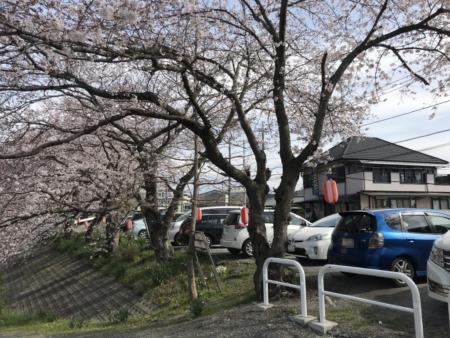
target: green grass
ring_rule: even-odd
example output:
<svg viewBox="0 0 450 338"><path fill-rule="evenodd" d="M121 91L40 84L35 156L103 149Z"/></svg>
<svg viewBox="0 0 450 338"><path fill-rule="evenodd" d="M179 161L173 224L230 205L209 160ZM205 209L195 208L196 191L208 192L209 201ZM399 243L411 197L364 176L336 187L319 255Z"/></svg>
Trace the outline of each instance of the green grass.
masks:
<svg viewBox="0 0 450 338"><path fill-rule="evenodd" d="M127 236L121 236L119 250L113 255L108 255L102 248L103 239L101 232L94 236L95 240L91 245L86 245L82 236L78 235L70 239L59 238L53 241L54 248L67 253L96 269L112 277L149 301L156 308L152 313L139 317L128 317L128 309L121 309L115 313L111 313L109 321L103 322L86 321L75 318L59 318L50 313L28 314L20 314L13 311L7 304L2 283L0 290L0 329L5 332L44 333L55 333L106 330L118 330L133 326L146 325L150 322L157 321L167 324L182 320L187 320L199 315L206 315L244 303L250 302L256 299L253 289L253 282L254 264L244 264L234 260L224 262L219 269L221 284L219 288L212 272L209 257L205 254L199 252L198 256L206 279L203 284L196 272L197 288L199 300L193 303L189 299L187 280L186 255L185 250L175 250L175 260L165 265L156 264L153 251L148 249L148 243L141 239L137 239Z"/></svg>

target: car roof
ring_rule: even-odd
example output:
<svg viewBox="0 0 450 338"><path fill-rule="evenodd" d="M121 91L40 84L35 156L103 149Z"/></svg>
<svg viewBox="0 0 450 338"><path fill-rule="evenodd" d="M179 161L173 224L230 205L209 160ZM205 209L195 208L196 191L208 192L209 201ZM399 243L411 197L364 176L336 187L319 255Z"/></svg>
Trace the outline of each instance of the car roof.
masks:
<svg viewBox="0 0 450 338"><path fill-rule="evenodd" d="M432 212L445 214L449 215L449 214L443 211L438 209L420 208L386 208L384 209L375 209L359 210L347 211L339 212L340 216L345 216L346 214L363 213L375 215L380 214L382 215L387 214L405 212Z"/></svg>
<svg viewBox="0 0 450 338"><path fill-rule="evenodd" d="M240 213L241 210L239 209L235 209L237 210L232 210L228 213ZM262 212L273 212L276 210L272 209L266 209Z"/></svg>

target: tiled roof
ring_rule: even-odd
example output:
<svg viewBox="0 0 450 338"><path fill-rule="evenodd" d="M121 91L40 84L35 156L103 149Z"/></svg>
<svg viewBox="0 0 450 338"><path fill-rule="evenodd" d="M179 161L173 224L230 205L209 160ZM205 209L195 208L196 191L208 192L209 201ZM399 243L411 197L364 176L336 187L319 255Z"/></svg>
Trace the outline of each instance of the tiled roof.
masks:
<svg viewBox="0 0 450 338"><path fill-rule="evenodd" d="M330 161L347 160L355 160L404 162L435 164L440 165L447 164L450 162L416 151L388 142L378 138L370 137L351 137L346 140L333 147L329 151L329 156L333 159Z"/></svg>

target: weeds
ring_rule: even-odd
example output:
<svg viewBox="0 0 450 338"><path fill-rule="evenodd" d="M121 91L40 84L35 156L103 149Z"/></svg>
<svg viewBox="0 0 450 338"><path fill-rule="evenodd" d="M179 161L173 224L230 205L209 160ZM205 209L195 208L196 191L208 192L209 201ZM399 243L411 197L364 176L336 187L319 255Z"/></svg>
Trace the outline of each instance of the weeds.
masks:
<svg viewBox="0 0 450 338"><path fill-rule="evenodd" d="M172 275L171 269L171 265L158 265L151 271L150 272L150 281L151 279L153 285L155 286L159 286L160 285Z"/></svg>
<svg viewBox="0 0 450 338"><path fill-rule="evenodd" d="M191 302L191 312L195 318L201 315L203 311L205 304L203 300L199 297Z"/></svg>
<svg viewBox="0 0 450 338"><path fill-rule="evenodd" d="M76 318L72 318L71 320L70 318L69 325L68 323L70 329L80 329L88 322L84 319Z"/></svg>
<svg viewBox="0 0 450 338"><path fill-rule="evenodd" d="M130 314L128 309L124 307L123 307L119 309L120 310L110 312L108 318L109 322L113 324L119 324L127 322L128 319Z"/></svg>

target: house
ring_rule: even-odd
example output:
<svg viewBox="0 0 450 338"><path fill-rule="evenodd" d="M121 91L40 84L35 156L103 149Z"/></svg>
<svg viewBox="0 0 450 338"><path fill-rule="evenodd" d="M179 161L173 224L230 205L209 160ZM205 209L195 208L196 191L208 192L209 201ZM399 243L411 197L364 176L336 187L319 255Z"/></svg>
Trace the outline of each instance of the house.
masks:
<svg viewBox="0 0 450 338"><path fill-rule="evenodd" d="M329 149L326 161L320 161L314 165L307 163L302 170L304 189L304 207L307 212L316 214L319 218L335 212L360 209L395 207L418 207L448 210L450 206L450 182L449 177L438 177L437 169L449 165L447 161L376 138L370 137L352 137ZM331 177L337 184L338 196L338 202L333 205L326 203L323 196L323 182Z"/></svg>

